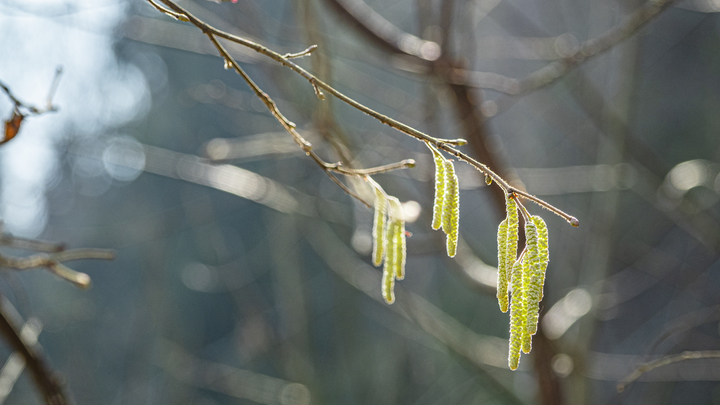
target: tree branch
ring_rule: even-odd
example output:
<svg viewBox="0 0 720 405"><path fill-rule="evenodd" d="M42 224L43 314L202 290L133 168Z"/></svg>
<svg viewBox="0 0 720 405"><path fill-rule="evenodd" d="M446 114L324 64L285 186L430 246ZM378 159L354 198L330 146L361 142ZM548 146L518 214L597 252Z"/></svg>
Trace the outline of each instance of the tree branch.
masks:
<svg viewBox="0 0 720 405"><path fill-rule="evenodd" d="M87 274L75 271L63 265L62 262L85 259L91 259L112 260L116 257L113 251L101 249L74 249L51 254L45 253L40 253L26 257L16 257L5 255L0 255L0 267L3 267L18 270L24 270L39 267L43 267L81 288L89 288L91 285L91 279Z"/></svg>
<svg viewBox="0 0 720 405"><path fill-rule="evenodd" d="M687 351L677 355L672 355L649 362L641 366L626 377L617 385L617 392L623 392L627 386L636 380L642 375L654 369L678 362L692 359L713 358L720 358L720 350L709 350L707 351Z"/></svg>
<svg viewBox="0 0 720 405"><path fill-rule="evenodd" d="M298 144L307 154L312 156L312 145L301 137L295 130L295 124L289 121L280 113L275 104L267 94L263 92L241 68L214 36L220 37L247 47L265 55L296 72L308 81L318 94L318 88L327 92L349 105L387 125L419 140L430 143L474 167L494 180L497 185L507 192L514 192L538 204L563 218L574 226L579 224L577 219L538 198L512 188L505 180L486 166L464 153L449 145L464 145L464 141L442 139L433 137L367 107L342 93L305 70L282 55L263 46L248 40L217 29L205 23L175 3L171 0L160 0L175 13L181 14L208 36L223 57L228 68L232 68L247 82L258 97L263 101L274 116L293 137Z"/></svg>

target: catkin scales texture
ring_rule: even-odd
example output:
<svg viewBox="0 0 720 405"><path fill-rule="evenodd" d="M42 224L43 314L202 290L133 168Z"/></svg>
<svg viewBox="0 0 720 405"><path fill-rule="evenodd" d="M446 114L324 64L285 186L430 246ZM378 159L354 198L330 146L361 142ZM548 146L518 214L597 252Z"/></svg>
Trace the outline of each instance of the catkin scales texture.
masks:
<svg viewBox="0 0 720 405"><path fill-rule="evenodd" d="M514 198L506 195L506 208L507 222L508 231L507 229L506 266L509 272L516 260L518 243L518 230L519 224L517 204Z"/></svg>
<svg viewBox="0 0 720 405"><path fill-rule="evenodd" d="M501 223L498 229L498 271L497 294L498 302L502 312L507 312L508 308L508 286L511 281L511 270L516 258L517 253L518 235L518 220L517 205L513 197L506 195L506 217Z"/></svg>
<svg viewBox="0 0 720 405"><path fill-rule="evenodd" d="M457 247L459 220L459 194L458 179L455 173L454 167L451 161L445 160L445 189L442 222L443 229L447 235L446 244L448 257L454 257L456 253Z"/></svg>
<svg viewBox="0 0 720 405"><path fill-rule="evenodd" d="M548 246L548 237L546 224L539 216L532 216L530 224L526 224L526 234L528 246L528 253L531 259L529 272L528 301L528 332L532 335L536 333L537 329L539 313L539 304L543 297L545 274L549 259Z"/></svg>
<svg viewBox="0 0 720 405"><path fill-rule="evenodd" d="M497 240L498 246L498 269L497 292L498 303L502 312L507 312L508 308L508 294L509 270L506 263L507 261L507 218L500 223L498 230Z"/></svg>
<svg viewBox="0 0 720 405"><path fill-rule="evenodd" d="M372 256L374 265L378 266L383 262L385 243L385 231L387 207L387 198L382 190L378 187L374 187L375 193L375 207L374 220L372 232L373 242L373 251Z"/></svg>
<svg viewBox="0 0 720 405"><path fill-rule="evenodd" d="M512 296L510 320L509 369L516 370L519 364L521 345L522 347L524 338L527 333L526 323L527 315L525 296L523 286L523 264L518 260L513 264L511 272L512 285L513 289Z"/></svg>
<svg viewBox="0 0 720 405"><path fill-rule="evenodd" d="M432 150L435 164L435 189L433 207L432 230L438 230L442 226L443 208L443 202L445 190L445 167L444 162L445 160L440 153L433 148Z"/></svg>
<svg viewBox="0 0 720 405"><path fill-rule="evenodd" d="M548 238L548 232L547 225L541 217L533 215L532 220L536 226L538 235L538 268L537 270L541 280L540 299L542 299L544 286L545 276L546 271L549 261Z"/></svg>
<svg viewBox="0 0 720 405"><path fill-rule="evenodd" d="M406 256L406 242L404 216L403 212L402 205L396 197L388 196L389 217L385 231L385 260L383 268L383 273L382 294L387 303L391 304L395 301L394 290L395 279L404 279Z"/></svg>
<svg viewBox="0 0 720 405"><path fill-rule="evenodd" d="M539 304L542 293L542 281L539 274L539 253L537 228L534 222L531 220L526 222L525 227L525 232L527 244L525 259L527 262L527 284L526 291L527 295L528 315L527 326L529 334L535 334L537 330L537 321L539 309Z"/></svg>
<svg viewBox="0 0 720 405"><path fill-rule="evenodd" d="M390 200L391 211L390 209L390 220L393 225L392 233L389 233L387 237L393 239L393 247L394 251L393 256L395 260L394 266L395 272L395 277L401 281L404 277L405 273L406 255L406 241L404 215L401 203L397 199L393 197Z"/></svg>
<svg viewBox="0 0 720 405"><path fill-rule="evenodd" d="M394 255L398 252L395 248L395 239L391 236L395 232L396 222L391 220L387 224L387 236L385 239L385 250L386 254L383 271L382 295L387 303L391 304L395 301L394 292L394 287L396 271L395 262L396 264L397 259Z"/></svg>
<svg viewBox="0 0 720 405"><path fill-rule="evenodd" d="M526 254L523 259L520 277L523 280L521 281L523 297L522 296L524 309L523 316L523 327L521 336L522 346L522 351L525 353L530 353L531 347L531 335L528 331L527 326L530 317L529 308L529 295L528 291L530 287L530 283L532 275L530 264Z"/></svg>

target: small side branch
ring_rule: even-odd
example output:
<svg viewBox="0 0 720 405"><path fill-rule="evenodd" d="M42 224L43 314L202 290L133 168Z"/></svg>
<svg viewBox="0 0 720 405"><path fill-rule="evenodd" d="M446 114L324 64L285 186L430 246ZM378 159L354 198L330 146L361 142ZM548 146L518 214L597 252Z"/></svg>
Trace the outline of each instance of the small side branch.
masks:
<svg viewBox="0 0 720 405"><path fill-rule="evenodd" d="M91 287L91 279L87 274L75 271L62 264L64 262L76 260L90 259L111 260L115 259L115 253L109 250L99 249L78 249L76 250L69 250L51 254L45 253L40 253L26 257L16 257L4 255L0 255L0 267L18 270L24 270L41 267L48 269L51 272L83 289Z"/></svg>
<svg viewBox="0 0 720 405"><path fill-rule="evenodd" d="M350 169L343 167L341 162L333 164L326 164L325 169L351 176L366 176L378 174L401 169L414 168L416 162L412 159L407 159L396 163L364 169Z"/></svg>
<svg viewBox="0 0 720 405"><path fill-rule="evenodd" d="M310 55L313 52L317 49L317 45L311 45L311 46L304 50L304 51L296 53L288 53L284 55L283 54L283 58L288 59L293 59L302 57Z"/></svg>
<svg viewBox="0 0 720 405"><path fill-rule="evenodd" d="M654 369L678 362L692 359L713 358L720 358L720 350L710 350L706 351L687 351L680 354L663 357L653 361L644 364L630 374L617 385L617 392L623 392L627 386L636 380L642 375Z"/></svg>

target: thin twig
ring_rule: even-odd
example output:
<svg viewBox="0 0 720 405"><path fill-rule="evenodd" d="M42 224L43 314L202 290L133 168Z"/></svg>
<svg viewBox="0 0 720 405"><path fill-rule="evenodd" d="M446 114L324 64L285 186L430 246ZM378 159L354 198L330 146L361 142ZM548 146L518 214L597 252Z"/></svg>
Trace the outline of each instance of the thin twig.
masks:
<svg viewBox="0 0 720 405"><path fill-rule="evenodd" d="M687 351L677 355L666 356L644 364L622 380L617 386L617 392L623 392L626 387L637 379L642 375L654 369L685 360L707 358L720 358L720 350L709 350L707 351Z"/></svg>
<svg viewBox="0 0 720 405"><path fill-rule="evenodd" d="M7 85L0 81L0 88L15 105L15 110L23 109L28 111L22 114L23 116L28 114L39 115L49 112L57 111L57 106L52 105L52 98L57 88L62 71L62 67L58 66L56 69L55 75L49 91L46 108L39 108L23 102L15 96Z"/></svg>
<svg viewBox="0 0 720 405"><path fill-rule="evenodd" d="M76 249L74 250L61 251L57 253L40 253L26 257L16 257L5 255L0 255L0 267L8 268L16 270L25 270L33 268L42 267L47 269L51 272L81 288L86 289L91 286L91 279L87 274L75 271L62 264L62 262L87 259L113 260L116 254L112 251L103 249Z"/></svg>
<svg viewBox="0 0 720 405"><path fill-rule="evenodd" d="M341 163L327 164L326 169L347 175L356 176L366 176L378 174L401 169L411 168L415 167L415 161L412 159L407 159L396 163L365 169L350 169L343 167Z"/></svg>
<svg viewBox="0 0 720 405"><path fill-rule="evenodd" d="M112 260L116 257L114 251L103 249L74 249L51 254L45 253L41 253L22 258L15 257L4 255L0 255L0 266L21 270L38 267L44 267L54 263L58 263L76 260L89 259Z"/></svg>
<svg viewBox="0 0 720 405"><path fill-rule="evenodd" d="M60 378L53 372L42 357L41 354L30 345L25 342L19 333L18 329L12 324L11 319L5 307L4 296L0 301L0 333L3 337L10 345L14 351L19 352L23 357L27 365L38 388L43 394L46 404L51 405L64 405L68 403Z"/></svg>
<svg viewBox="0 0 720 405"><path fill-rule="evenodd" d="M8 234L2 234L0 237L0 245L16 248L32 250L51 253L65 250L65 245L61 243L57 243L47 242L30 239L16 237Z"/></svg>
<svg viewBox="0 0 720 405"><path fill-rule="evenodd" d="M312 45L303 51L296 53L288 53L282 56L286 59L291 59L298 58L310 55L313 52L317 49L317 45Z"/></svg>
<svg viewBox="0 0 720 405"><path fill-rule="evenodd" d="M185 22L189 22L189 20L182 14L174 12L163 7L154 1L152 0L148 0L148 1L155 9L176 19L177 20Z"/></svg>
<svg viewBox="0 0 720 405"><path fill-rule="evenodd" d="M59 83L63 70L62 66L57 66L54 77L50 88L48 92L46 110L49 111L55 108L52 104L52 100L56 91L58 87Z"/></svg>

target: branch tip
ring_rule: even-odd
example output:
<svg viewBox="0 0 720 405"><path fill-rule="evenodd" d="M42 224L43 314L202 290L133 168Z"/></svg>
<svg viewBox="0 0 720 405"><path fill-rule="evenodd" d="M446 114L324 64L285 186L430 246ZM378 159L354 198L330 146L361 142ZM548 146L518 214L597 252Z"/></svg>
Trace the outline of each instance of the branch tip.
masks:
<svg viewBox="0 0 720 405"><path fill-rule="evenodd" d="M312 45L303 51L296 53L288 53L282 56L285 59L291 59L298 58L310 55L313 51L314 51L319 47L316 45Z"/></svg>

